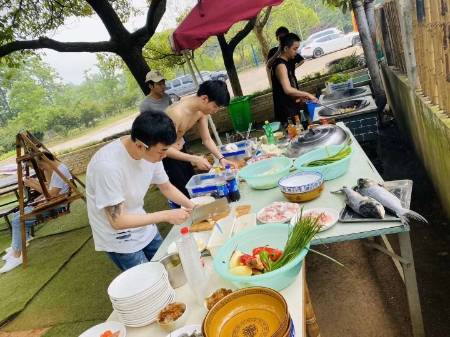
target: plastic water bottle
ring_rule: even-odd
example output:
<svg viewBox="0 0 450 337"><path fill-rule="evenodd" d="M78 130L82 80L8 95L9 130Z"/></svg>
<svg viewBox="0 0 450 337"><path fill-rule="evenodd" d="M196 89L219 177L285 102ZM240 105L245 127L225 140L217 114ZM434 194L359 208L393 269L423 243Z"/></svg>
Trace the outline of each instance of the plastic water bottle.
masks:
<svg viewBox="0 0 450 337"><path fill-rule="evenodd" d="M234 173L230 165L226 165L225 175L226 183L227 181L228 194L227 198L229 202L232 202L239 201L241 196L240 195L239 189L238 182Z"/></svg>
<svg viewBox="0 0 450 337"><path fill-rule="evenodd" d="M273 131L268 121L265 121L265 125L263 127L264 130L268 141L268 144L275 144L275 140L274 136Z"/></svg>
<svg viewBox="0 0 450 337"><path fill-rule="evenodd" d="M190 233L188 227L184 227L180 229L181 237L176 243L183 268L188 284L193 292L198 303L202 306L206 295L207 283L207 279L204 267L202 262L200 253L198 250L196 242L194 238Z"/></svg>

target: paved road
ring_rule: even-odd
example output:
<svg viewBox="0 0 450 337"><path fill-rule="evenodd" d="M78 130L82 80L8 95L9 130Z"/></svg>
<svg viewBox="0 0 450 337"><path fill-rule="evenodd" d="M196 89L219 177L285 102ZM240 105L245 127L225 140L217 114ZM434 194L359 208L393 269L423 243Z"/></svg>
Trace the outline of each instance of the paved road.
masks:
<svg viewBox="0 0 450 337"><path fill-rule="evenodd" d="M130 116L115 122L109 125L91 132L87 134L57 145L50 146L50 150L57 152L77 148L84 145L95 142L112 135L130 129L136 114ZM358 54L362 54L362 48L358 47L353 47L326 55L318 59L307 60L303 65L296 69L296 74L298 79L317 72L325 70L326 64L335 59L350 55L355 52ZM268 88L269 84L264 65L259 67L247 70L239 73L239 77L244 94L250 94L254 92L263 90ZM1 164L11 163L15 160L2 161Z"/></svg>

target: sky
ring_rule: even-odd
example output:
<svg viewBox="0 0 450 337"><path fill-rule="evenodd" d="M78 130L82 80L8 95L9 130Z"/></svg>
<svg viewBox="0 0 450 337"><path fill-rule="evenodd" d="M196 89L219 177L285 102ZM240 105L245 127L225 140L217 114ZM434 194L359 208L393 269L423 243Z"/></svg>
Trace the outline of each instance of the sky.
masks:
<svg viewBox="0 0 450 337"><path fill-rule="evenodd" d="M59 74L64 82L70 82L76 84L83 82L84 74L86 70L93 69L97 61L95 53L60 53L45 48L44 53L43 60L51 65ZM96 15L90 18L69 18L64 26L59 28L57 32L48 36L59 41L75 41L92 42L96 41L109 40L109 36L105 28L100 20ZM176 23L175 18L185 10L192 7L198 1L194 0L168 0L166 11L157 29L157 31L175 27ZM145 0L132 0L133 4L144 12L142 15L132 18L125 25L128 30L133 31L141 27L145 21L147 4Z"/></svg>

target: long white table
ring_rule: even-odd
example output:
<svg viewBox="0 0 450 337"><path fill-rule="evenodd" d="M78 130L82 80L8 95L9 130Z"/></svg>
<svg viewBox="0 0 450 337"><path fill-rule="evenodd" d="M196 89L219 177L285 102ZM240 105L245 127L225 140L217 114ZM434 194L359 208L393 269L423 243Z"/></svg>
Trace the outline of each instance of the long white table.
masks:
<svg viewBox="0 0 450 337"><path fill-rule="evenodd" d="M287 303L296 331L296 337L304 337L305 322L304 313L304 284L305 280L304 267L292 285L282 291L281 292ZM187 304L188 309L188 315L186 324L202 324L204 318L207 312L205 308L196 302L192 292L187 284L179 288L175 289L176 293L175 301L180 301ZM233 285L219 276L213 269L212 262L212 257L205 258L205 265L209 278L207 294L221 288L237 289ZM163 330L155 323L144 327L136 328L127 327L127 337L169 337L169 334ZM154 260L159 259L167 254L168 245L179 238L179 230L182 226L174 226L155 255ZM206 232L196 233L196 235L207 243L211 232ZM116 313L114 311L107 320L120 321Z"/></svg>
<svg viewBox="0 0 450 337"><path fill-rule="evenodd" d="M311 244L315 245L326 243L330 243L381 236L388 248L383 251L392 257L405 283L413 330L414 337L423 337L424 333L421 311L408 226L398 221L391 222L337 223L334 227L318 234ZM370 178L382 182L383 180L353 136L351 134L353 154L349 169L346 174L336 179L326 182L324 190L319 198L304 204L306 208L317 207L329 207L340 209L345 206L344 197L330 192L346 186L352 186L356 184L358 178ZM293 285L282 292L288 303L296 328L297 336L303 336L304 328L304 277L300 275ZM252 211L255 212L274 201L286 200L278 188L262 191L253 190L245 183L240 183L241 200L236 204L252 204ZM146 327L134 329L127 329L127 336L132 337L157 336L167 336L153 323L152 325ZM174 228L167 237L155 258L159 258L166 253L168 245L178 237L178 231ZM400 257L393 252L387 239L385 234L398 234L400 245ZM193 303L188 286L177 289L177 299ZM200 323L205 313L201 308L196 308L189 317L188 323ZM228 285L213 272L210 284L214 284L214 289ZM350 133L343 123L337 123L342 127ZM109 319L117 319L117 316L113 313ZM202 235L208 236L209 232Z"/></svg>

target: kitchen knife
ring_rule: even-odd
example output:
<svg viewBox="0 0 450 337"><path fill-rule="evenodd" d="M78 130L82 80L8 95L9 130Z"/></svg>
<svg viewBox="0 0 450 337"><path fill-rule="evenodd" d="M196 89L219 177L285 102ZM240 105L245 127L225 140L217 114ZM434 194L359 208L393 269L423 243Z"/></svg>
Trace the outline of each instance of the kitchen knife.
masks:
<svg viewBox="0 0 450 337"><path fill-rule="evenodd" d="M217 199L213 202L203 205L195 207L192 212L192 223L194 224L211 218L216 221L215 216L219 216L226 213L230 211L230 207L226 198L220 198L222 199ZM227 215L223 216L224 217Z"/></svg>

